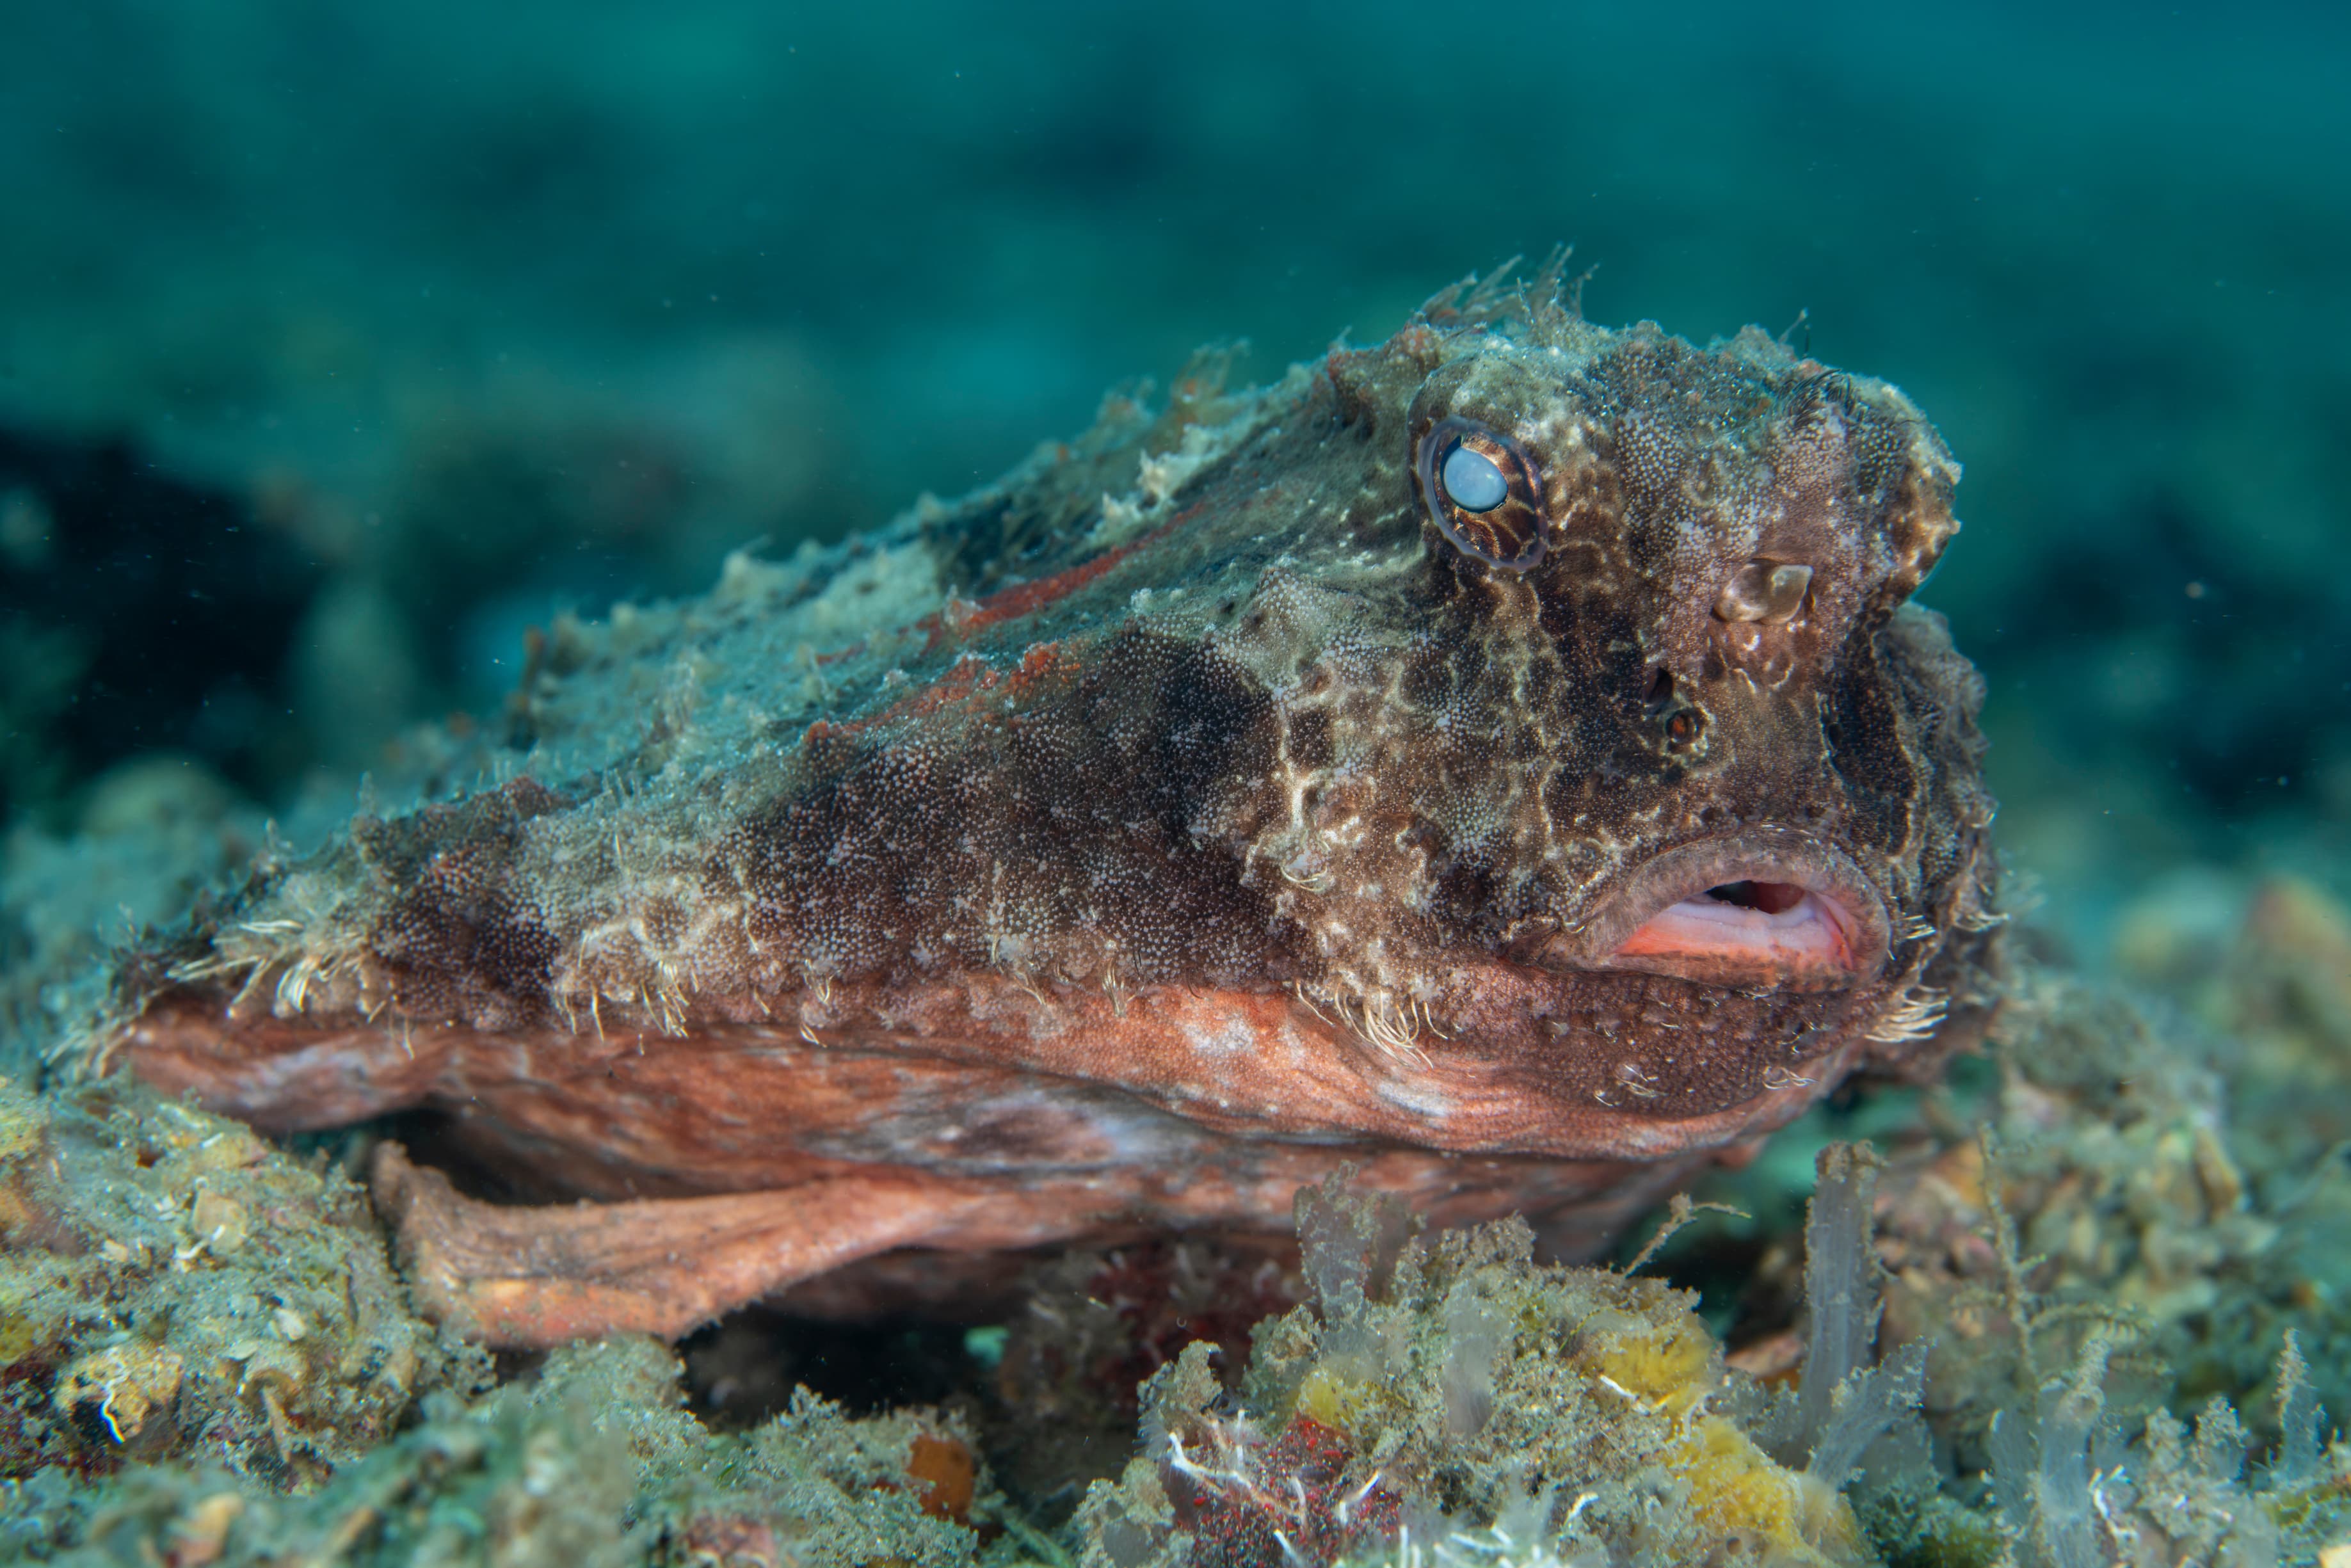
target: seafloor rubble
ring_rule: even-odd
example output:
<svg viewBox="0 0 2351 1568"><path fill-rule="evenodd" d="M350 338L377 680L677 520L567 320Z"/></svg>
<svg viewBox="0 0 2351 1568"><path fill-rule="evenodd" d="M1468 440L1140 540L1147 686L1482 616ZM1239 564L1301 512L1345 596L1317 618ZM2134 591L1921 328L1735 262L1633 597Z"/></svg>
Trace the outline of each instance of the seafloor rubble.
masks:
<svg viewBox="0 0 2351 1568"><path fill-rule="evenodd" d="M1740 1222L1678 1208L1663 1248L1604 1270L1540 1265L1516 1222L1416 1237L1407 1216L1334 1184L1300 1195L1300 1262L1169 1247L1043 1264L1021 1317L970 1337L945 1406L859 1417L806 1393L746 1427L697 1417L676 1356L649 1341L615 1341L495 1367L414 1319L359 1193L324 1152L298 1157L228 1124L120 1084L4 1097L0 1461L8 1469L0 1551L53 1563L1042 1563L1050 1568L1279 1568L1350 1561L1404 1564L2327 1563L2351 1541L2351 1448L2332 1447L2325 1411L2351 1407L2342 1259L2351 1253L2351 1183L2328 1095L2351 1060L2351 919L2304 886L2263 889L2228 940L2146 940L2140 967L2172 990L2137 1003L2028 965L1973 1083L1879 1105L1880 1152L1833 1145L1801 1239L1771 1224L1789 1159L1773 1155L1743 1176L1764 1249L1742 1301L1728 1310L1669 1281L1737 1234Z"/></svg>
<svg viewBox="0 0 2351 1568"><path fill-rule="evenodd" d="M390 1266L364 1194L335 1170L289 1158L245 1127L114 1082L47 1102L14 1086L0 1087L0 1466L16 1477L52 1468L94 1477L131 1461L199 1453L262 1485L292 1489L320 1481L361 1457L399 1427L422 1393L448 1385L468 1390L486 1379L486 1359L441 1338L408 1310L406 1290Z"/></svg>

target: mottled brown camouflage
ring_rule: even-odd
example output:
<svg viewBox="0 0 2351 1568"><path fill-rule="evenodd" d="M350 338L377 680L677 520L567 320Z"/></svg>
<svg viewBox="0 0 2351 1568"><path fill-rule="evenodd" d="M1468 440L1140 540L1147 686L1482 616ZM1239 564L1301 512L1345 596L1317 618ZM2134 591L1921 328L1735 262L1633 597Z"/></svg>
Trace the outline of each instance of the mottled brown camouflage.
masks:
<svg viewBox="0 0 2351 1568"><path fill-rule="evenodd" d="M1752 329L1717 348L1584 323L1544 288L1447 294L1389 341L1229 396L1213 357L1186 375L1157 417L1114 397L1096 429L975 496L778 567L739 559L708 598L557 628L519 694L511 782L350 831L306 862L272 867L152 974L114 1049L143 1075L277 1129L332 1125L423 1103L455 1110L482 1151L610 1208L490 1211L392 1155L379 1179L437 1305L492 1338L528 1343L622 1323L676 1332L734 1301L874 1259L817 1287L852 1308L925 1272L883 1254L911 1247L967 1255L1172 1227L1279 1228L1295 1186L1348 1157L1443 1220L1529 1207L1584 1240L1706 1158L1779 1126L1857 1065L1929 1069L1978 998L1991 894L1974 674L1933 616L1904 604L1951 536L1955 464L1898 390L1823 368ZM1431 461L1466 429L1510 467L1512 500L1447 528ZM1796 948L1702 936L1798 901Z"/></svg>

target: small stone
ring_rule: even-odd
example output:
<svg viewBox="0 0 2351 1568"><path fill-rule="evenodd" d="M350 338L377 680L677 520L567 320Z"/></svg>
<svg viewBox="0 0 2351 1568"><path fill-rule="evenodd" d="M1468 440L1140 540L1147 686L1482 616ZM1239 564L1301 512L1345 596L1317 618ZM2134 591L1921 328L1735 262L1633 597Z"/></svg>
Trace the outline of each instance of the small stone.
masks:
<svg viewBox="0 0 2351 1568"><path fill-rule="evenodd" d="M925 1514L960 1523L967 1522L975 1493L976 1463L970 1450L959 1441L918 1432L912 1440L906 1463L907 1477L921 1486L920 1503Z"/></svg>
<svg viewBox="0 0 2351 1568"><path fill-rule="evenodd" d="M158 1411L166 1410L177 1397L184 1371L181 1357L161 1347L134 1342L90 1353L73 1364L58 1380L52 1401L58 1410L69 1413L81 1406L95 1404L99 1416L117 1443L127 1443L142 1430Z"/></svg>
<svg viewBox="0 0 2351 1568"><path fill-rule="evenodd" d="M176 1568L202 1568L219 1560L225 1548L228 1532L246 1510L246 1500L232 1491L213 1494L197 1502L172 1529L172 1545L167 1561Z"/></svg>
<svg viewBox="0 0 2351 1568"><path fill-rule="evenodd" d="M214 1257L231 1257L242 1248L250 1235L250 1219L243 1204L208 1188L198 1192L193 1207L192 1221L196 1236Z"/></svg>
<svg viewBox="0 0 2351 1568"><path fill-rule="evenodd" d="M2193 1159L2198 1177L2207 1201L2209 1221L2215 1224L2244 1207L2247 1195L2242 1176L2222 1142L2210 1127L2199 1125L2194 1131Z"/></svg>
<svg viewBox="0 0 2351 1568"><path fill-rule="evenodd" d="M246 1168L261 1161L266 1155L266 1146L248 1129L236 1125L214 1134L202 1139L189 1154L190 1163L199 1172L223 1171Z"/></svg>

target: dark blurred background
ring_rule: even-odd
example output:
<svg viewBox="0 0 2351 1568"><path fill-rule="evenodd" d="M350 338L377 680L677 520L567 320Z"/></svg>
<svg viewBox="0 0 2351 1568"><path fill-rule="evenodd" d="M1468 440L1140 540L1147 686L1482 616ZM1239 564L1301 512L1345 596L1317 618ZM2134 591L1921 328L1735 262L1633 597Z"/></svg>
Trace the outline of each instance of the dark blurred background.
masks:
<svg viewBox="0 0 2351 1568"><path fill-rule="evenodd" d="M1927 593L1985 668L2010 850L2043 884L2053 925L2095 953L2131 904L2284 862L2341 885L2351 848L2351 666L2342 465L2351 447L2351 21L2339 7L2157 12L2139 5L1487 7L1197 3L1187 7L515 4L85 1L0 12L0 796L22 839L103 819L120 770L170 764L218 797L265 806L368 766L403 724L496 707L529 623L622 597L698 591L730 548L835 536L996 474L1038 441L1080 429L1111 384L1174 369L1203 340L1247 337L1261 379L1345 332L1375 339L1463 271L1573 241L1590 315L1707 337L1799 319L1815 355L1898 382L1930 413L1965 464L1965 536Z"/></svg>

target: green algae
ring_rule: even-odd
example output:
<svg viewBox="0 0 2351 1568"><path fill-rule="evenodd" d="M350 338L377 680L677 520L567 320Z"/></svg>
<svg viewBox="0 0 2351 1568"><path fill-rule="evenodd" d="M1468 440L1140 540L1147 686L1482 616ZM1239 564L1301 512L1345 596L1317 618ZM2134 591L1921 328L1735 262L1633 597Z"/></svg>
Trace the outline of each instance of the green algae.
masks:
<svg viewBox="0 0 2351 1568"><path fill-rule="evenodd" d="M1413 1532L1442 1542L1500 1529L1534 1549L1660 1563L1721 1560L1725 1552L1761 1552L1785 1562L1856 1563L1869 1560L1857 1521L1834 1484L1782 1463L1758 1442L1769 1401L1734 1370L1695 1312L1696 1296L1656 1279L1535 1262L1532 1232L1511 1220L1394 1246L1393 1213L1333 1184L1301 1196L1301 1232L1321 1238L1307 1271L1322 1284L1315 1304L1259 1325L1248 1369L1228 1398L1197 1344L1144 1389L1144 1452L1116 1483L1098 1482L1078 1518L1090 1568L1137 1568L1182 1562L1206 1568L1264 1568L1299 1552L1309 1562L1382 1554ZM1311 1458L1285 1463L1284 1444Z"/></svg>
<svg viewBox="0 0 2351 1568"><path fill-rule="evenodd" d="M978 1528L998 1501L981 1474L923 1462L925 1452L969 1455L967 1435L950 1419L915 1412L853 1421L831 1404L804 1396L785 1414L748 1433L714 1437L685 1411L675 1356L654 1341L604 1341L556 1352L537 1373L468 1404L444 1393L426 1401L417 1424L312 1492L287 1495L214 1468L137 1466L94 1488L71 1488L53 1470L16 1487L6 1545L36 1560L78 1566L144 1560L237 1563L451 1564L506 1568L619 1568L627 1564L798 1564L809 1568L892 1563L909 1568L962 1568L978 1554Z"/></svg>
<svg viewBox="0 0 2351 1568"><path fill-rule="evenodd" d="M21 1477L52 1465L96 1478L136 1460L210 1463L278 1488L311 1484L358 1459L394 1432L422 1393L481 1382L487 1362L413 1315L363 1193L323 1161L299 1162L244 1127L119 1080L41 1099L12 1085L0 1090L0 1475Z"/></svg>

